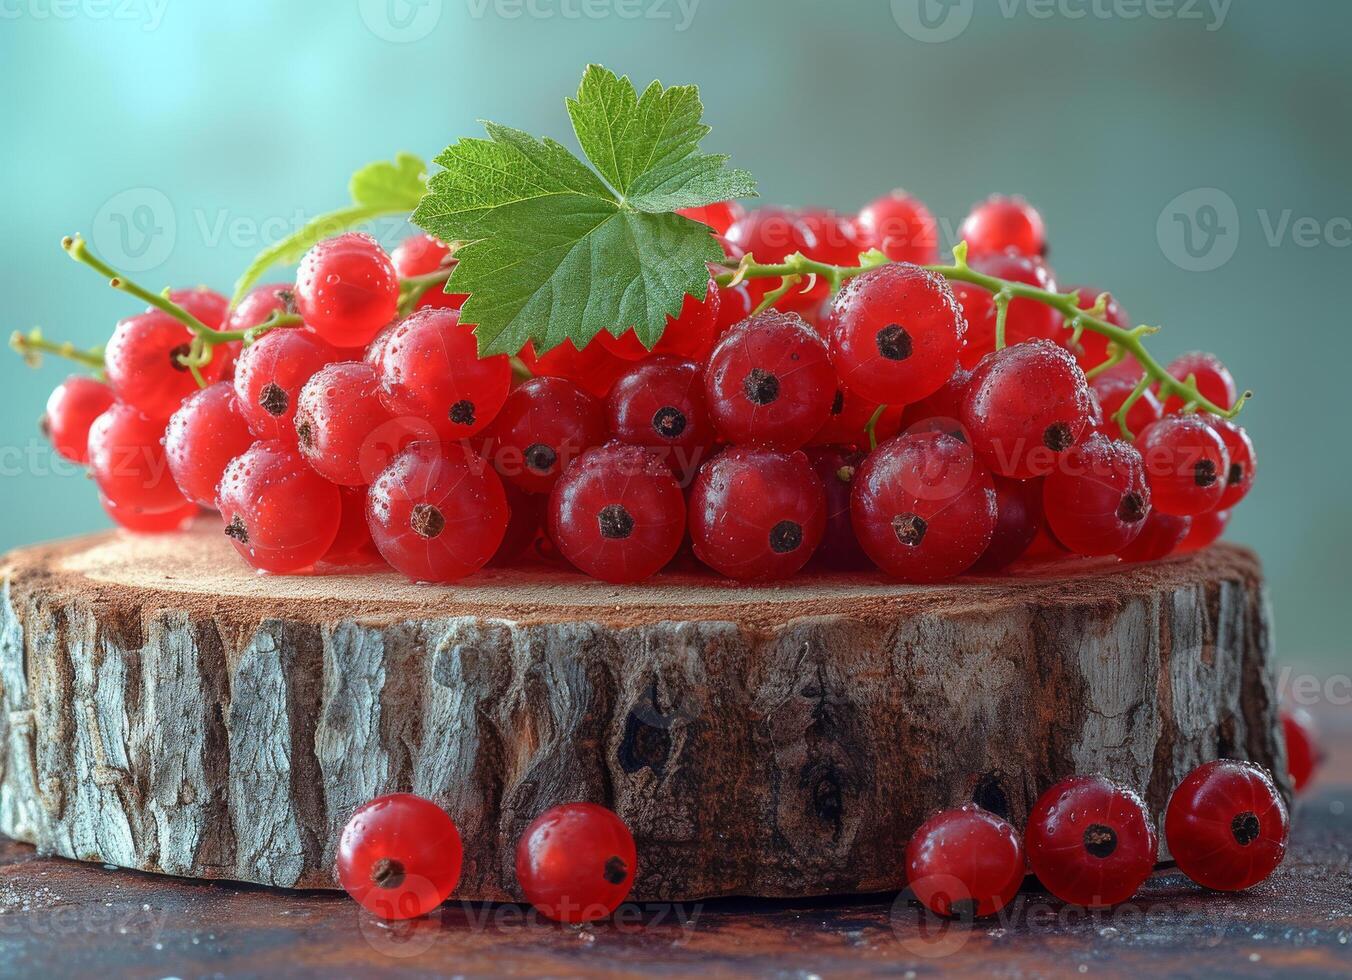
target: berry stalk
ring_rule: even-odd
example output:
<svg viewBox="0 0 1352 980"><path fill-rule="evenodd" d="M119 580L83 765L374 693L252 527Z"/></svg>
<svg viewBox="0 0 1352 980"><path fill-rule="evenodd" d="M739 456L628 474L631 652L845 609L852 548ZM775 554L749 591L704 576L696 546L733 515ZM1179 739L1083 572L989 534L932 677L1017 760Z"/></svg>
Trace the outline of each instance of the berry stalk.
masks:
<svg viewBox="0 0 1352 980"><path fill-rule="evenodd" d="M103 370L105 365L103 347L98 347L82 350L70 342L55 342L46 339L40 328L35 327L26 334L17 330L11 335L10 346L32 367L39 366L42 354L58 356L99 372Z"/></svg>
<svg viewBox="0 0 1352 980"><path fill-rule="evenodd" d="M954 263L924 266L947 279L973 284L993 293L997 310L996 349L1004 347L1004 326L1009 303L1016 299L1028 299L1049 306L1062 314L1069 329L1082 333L1087 329L1108 339L1111 353L1107 361L1090 371L1091 378L1132 355L1144 371L1142 382L1114 416L1126 436L1132 435L1125 422L1127 413L1153 382L1163 397L1176 396L1184 403L1183 412L1202 411L1228 420L1237 417L1252 392L1245 391L1232 406L1218 406L1200 393L1195 375L1182 380L1173 377L1148 351L1143 340L1159 330L1143 324L1127 330L1104 320L1102 298L1090 311L1079 308L1077 294L1062 294L982 273L968 266L966 242L953 249ZM862 254L858 266L838 266L815 261L797 252L778 264L760 264L749 254L735 265L728 263L729 271L715 277L720 286L734 285L750 278L780 278L788 283L804 277L824 278L835 291L846 280L892 261L877 250ZM781 286L779 295L788 290Z"/></svg>

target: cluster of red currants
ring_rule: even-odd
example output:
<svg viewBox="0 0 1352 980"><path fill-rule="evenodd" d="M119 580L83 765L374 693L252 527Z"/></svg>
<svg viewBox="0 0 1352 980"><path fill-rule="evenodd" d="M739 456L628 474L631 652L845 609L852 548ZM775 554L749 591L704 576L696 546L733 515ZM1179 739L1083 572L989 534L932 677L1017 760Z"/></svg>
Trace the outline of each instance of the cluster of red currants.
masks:
<svg viewBox="0 0 1352 980"><path fill-rule="evenodd" d="M350 896L375 916L388 920L409 919L429 914L450 896L460 880L463 853L460 834L452 818L433 802L411 794L399 793L377 798L357 809L341 833L337 854L337 879ZM530 824L517 844L515 869L518 884L527 901L544 916L558 922L579 923L608 918L630 893L636 871L636 845L627 827L612 811L592 803L574 803L553 807Z"/></svg>
<svg viewBox="0 0 1352 980"><path fill-rule="evenodd" d="M1032 808L1023 837L1007 821L973 804L939 813L920 827L906 849L908 885L917 900L937 915L962 917L993 916L1015 899L1030 871L1054 897L1073 905L1098 909L1131 900L1155 869L1159 841L1146 806L1136 793L1101 776L1070 778L1050 788ZM1288 809L1267 773L1250 763L1221 760L1202 765L1187 776L1171 796L1164 822L1165 841L1179 869L1198 885L1218 891L1242 891L1267 879L1285 857L1289 828Z"/></svg>
<svg viewBox="0 0 1352 980"><path fill-rule="evenodd" d="M518 357L478 357L473 327L459 318L465 297L432 289L401 319L401 283L446 273L455 259L440 241L417 235L388 255L371 237L353 232L318 244L303 258L295 284L259 286L234 309L209 289L172 292L169 298L210 328L240 335L286 313L304 325L217 347L207 363L189 367L194 334L180 319L155 308L119 323L105 353L107 381L68 379L48 402L47 427L59 452L89 465L107 510L121 526L138 531L176 530L203 507L219 511L227 533L246 562L268 572L391 566L415 581L446 582L524 555L538 539L588 575L611 582L638 582L671 564L687 541L696 559L725 576L746 580L787 579L814 559L825 568L879 568L902 581L925 582L1071 553L1145 561L1214 541L1254 479L1254 448L1241 427L1139 384L1140 364L1111 354L1102 335L1073 329L1055 308L1025 297L1003 305L991 292L922 267L937 258L937 223L921 203L898 191L853 216L715 205L684 213L711 226L729 258L771 263L796 255L846 268L874 249L894 261L852 276L834 296L824 276L771 294L769 280L711 276L704 297L688 297L651 352L630 332ZM972 270L1054 291L1041 217L1020 199L996 197L979 205L962 225ZM1217 406L1236 402L1235 382L1213 356L1183 356L1168 369ZM1080 307L1126 327L1121 307L1093 289L1080 289ZM1130 398L1128 441L1112 417ZM1090 381L1085 369L1111 363Z"/></svg>

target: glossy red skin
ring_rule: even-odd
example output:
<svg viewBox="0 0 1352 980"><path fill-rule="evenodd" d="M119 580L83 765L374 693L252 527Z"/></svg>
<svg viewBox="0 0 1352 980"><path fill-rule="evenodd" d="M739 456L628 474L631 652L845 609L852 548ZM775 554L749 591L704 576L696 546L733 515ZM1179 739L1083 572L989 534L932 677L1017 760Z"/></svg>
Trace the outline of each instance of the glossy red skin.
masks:
<svg viewBox="0 0 1352 980"><path fill-rule="evenodd" d="M608 435L604 407L600 401L570 381L561 378L542 377L530 379L512 390L494 422L487 431L493 463L500 476L531 493L548 494L572 462L586 451L605 442Z"/></svg>
<svg viewBox="0 0 1352 980"><path fill-rule="evenodd" d="M1225 443L1229 458L1229 466L1226 472L1225 488L1216 509L1230 510L1247 496L1252 487L1256 469L1256 458L1253 443L1245 430L1231 421L1213 416L1203 416L1204 420L1214 428Z"/></svg>
<svg viewBox="0 0 1352 980"><path fill-rule="evenodd" d="M809 441L808 446L830 446L867 447L868 441L867 425L881 406L858 396L842 387L838 388L832 402L831 411L826 422ZM875 438L881 442L900 434L905 407L899 404L886 406L875 427Z"/></svg>
<svg viewBox="0 0 1352 980"><path fill-rule="evenodd" d="M206 387L188 398L169 420L164 439L166 459L175 483L185 498L202 507L214 509L220 480L229 462L249 449L255 440L240 409L232 384L222 381Z"/></svg>
<svg viewBox="0 0 1352 980"><path fill-rule="evenodd" d="M114 506L125 511L151 514L182 509L186 501L174 483L167 464L163 444L166 421L141 414L131 406L117 401L96 418L89 431L87 449L90 472L101 494Z"/></svg>
<svg viewBox="0 0 1352 980"><path fill-rule="evenodd" d="M1231 516L1231 511L1214 510L1192 517L1192 524L1186 537L1177 549L1178 553L1189 553L1201 550L1209 546L1222 536Z"/></svg>
<svg viewBox="0 0 1352 980"><path fill-rule="evenodd" d="M460 443L440 444L416 443L397 456L373 484L368 497L368 522L377 548L388 563L414 582L447 582L459 580L479 570L495 555L504 538L510 514L502 482L491 466ZM417 517L428 506L441 516L441 527L430 527Z"/></svg>
<svg viewBox="0 0 1352 980"><path fill-rule="evenodd" d="M1201 417L1169 415L1138 433L1137 445L1144 459L1156 507L1165 513L1177 516L1195 516L1216 510L1226 490L1226 479L1230 464L1229 455L1221 435Z"/></svg>
<svg viewBox="0 0 1352 980"><path fill-rule="evenodd" d="M1284 709L1281 713L1287 758L1288 771L1294 791L1301 794L1308 786L1324 757L1319 744L1318 731L1312 716L1303 709Z"/></svg>
<svg viewBox="0 0 1352 980"><path fill-rule="evenodd" d="M607 402L608 423L611 434L621 442L655 450L666 460L684 487L690 483L698 469L707 459L716 437L706 402L702 369L695 362L658 354L635 365L612 386Z"/></svg>
<svg viewBox="0 0 1352 980"><path fill-rule="evenodd" d="M740 446L728 449L702 467L692 487L689 504L689 527L694 553L701 562L728 577L741 580L769 580L790 578L806 564L822 540L826 514L825 490L806 455ZM800 533L785 535L789 525L796 525Z"/></svg>
<svg viewBox="0 0 1352 980"><path fill-rule="evenodd" d="M563 555L576 568L597 579L618 584L641 581L661 570L676 555L685 533L686 507L681 488L666 462L656 452L614 442L583 454L559 479L549 499L549 534ZM614 507L622 508L631 525L607 534L604 515Z"/></svg>
<svg viewBox="0 0 1352 980"><path fill-rule="evenodd" d="M1089 383L1098 403L1104 420L1098 430L1110 438L1122 438L1121 428L1114 416L1135 389L1136 381L1122 376L1105 374L1096 377ZM1127 426L1134 435L1138 435L1163 416L1162 406L1153 392L1146 388L1127 414Z"/></svg>
<svg viewBox="0 0 1352 980"><path fill-rule="evenodd" d="M599 341L594 340L579 352L570 341L566 341L542 355L536 355L532 346L528 344L520 353L521 359L532 375L562 377L572 381L597 398L606 398L616 380L633 366L631 362L612 354Z"/></svg>
<svg viewBox="0 0 1352 980"><path fill-rule="evenodd" d="M715 425L721 436L734 443L788 451L803 447L828 420L838 383L826 347L820 336L796 314L767 311L733 328L721 338L709 358L705 373L706 400ZM762 404L752 400L752 394L771 385L775 388ZM764 376L774 379L757 389L756 378Z"/></svg>
<svg viewBox="0 0 1352 980"><path fill-rule="evenodd" d="M423 309L402 321L381 343L375 365L382 389L381 399L393 415L418 417L429 422L443 440L465 439L481 431L493 421L507 399L511 383L511 367L507 357L500 355L479 359L472 325L461 323L457 311L445 309Z"/></svg>
<svg viewBox="0 0 1352 980"><path fill-rule="evenodd" d="M354 570L384 568L385 564L374 544L366 517L367 488L339 486L339 491L341 507L339 529L332 545L317 564L316 570L325 573L341 572Z"/></svg>
<svg viewBox="0 0 1352 980"><path fill-rule="evenodd" d="M964 346L959 355L963 367L971 368L995 349L997 312L992 294L981 287L956 281L952 287L967 323ZM1015 299L1010 303L1006 321L1006 343L1012 345L1038 338L1060 341L1060 316L1052 308L1031 299ZM1054 292L1057 286L1050 269L1039 259L1008 253L974 259L970 266L980 272Z"/></svg>
<svg viewBox="0 0 1352 980"><path fill-rule="evenodd" d="M527 828L517 845L515 866L517 879L527 900L545 917L561 922L580 923L608 918L629 894L638 868L634 839L626 826L612 811L592 803L572 803L555 807L538 816Z"/></svg>
<svg viewBox="0 0 1352 980"><path fill-rule="evenodd" d="M808 456L825 490L826 521L822 540L811 560L811 566L835 570L866 570L872 568L872 563L860 545L853 529L851 513L851 493L854 477L865 458L865 453L852 448L836 446L807 449Z"/></svg>
<svg viewBox="0 0 1352 980"><path fill-rule="evenodd" d="M460 879L463 852L461 838L453 820L435 803L412 794L398 793L377 798L356 809L341 833L337 851L337 875L340 884L354 900L379 918L389 920L411 919L428 914L450 896ZM373 870L381 861L396 861L404 873L391 879L394 887L382 887L373 880Z"/></svg>
<svg viewBox="0 0 1352 980"><path fill-rule="evenodd" d="M150 417L166 420L187 396L199 389L190 370L178 362L178 356L187 354L193 338L192 331L165 312L154 310L119 321L105 349L106 377L111 388L118 399ZM210 383L219 377L221 364L214 362L202 368L203 377Z"/></svg>
<svg viewBox="0 0 1352 980"><path fill-rule="evenodd" d="M261 439L273 439L294 445L297 439L294 423L300 393L305 383L325 365L343 359L343 352L307 331L285 329L271 331L243 351L236 366L233 383L240 409L254 434Z"/></svg>
<svg viewBox="0 0 1352 980"><path fill-rule="evenodd" d="M1104 363L1108 359L1107 338L1093 330L1083 330L1078 346L1072 347L1071 342L1073 331L1062 318L1059 340L1072 351L1083 368L1088 371ZM1109 292L1104 312L1100 318L1123 329L1130 329L1132 325L1126 312ZM1105 291L1081 285L1064 291L1076 293L1078 308L1088 311L1095 306L1098 298Z"/></svg>
<svg viewBox="0 0 1352 980"><path fill-rule="evenodd" d="M528 493L508 481L503 484L509 511L509 519L503 540L489 564L496 567L510 566L522 561L528 556L547 519L549 496Z"/></svg>
<svg viewBox="0 0 1352 980"><path fill-rule="evenodd" d="M294 446L274 440L256 442L248 451L229 462L222 476L215 505L226 525L226 534L237 551L252 568L274 573L291 573L308 569L325 556L336 538L341 520L341 500L337 488L312 470Z"/></svg>
<svg viewBox="0 0 1352 980"><path fill-rule="evenodd" d="M1165 819L1165 831L1168 847L1180 871L1202 886L1221 891L1241 891L1266 880L1284 859L1289 835L1289 819L1286 806L1267 772L1250 763L1218 759L1198 767L1183 780L1171 796ZM1236 826L1236 821L1245 821L1246 817L1252 818L1251 826Z"/></svg>
<svg viewBox="0 0 1352 980"><path fill-rule="evenodd" d="M1044 521L1042 480L1019 481L1000 476L993 476L997 505L997 520L990 544L972 568L974 572L993 574L1007 568L1027 553Z"/></svg>
<svg viewBox="0 0 1352 980"><path fill-rule="evenodd" d="M114 396L110 386L91 377L72 375L56 387L49 396L41 423L42 430L60 457L82 465L88 462L88 435L94 420L113 404Z"/></svg>
<svg viewBox="0 0 1352 980"><path fill-rule="evenodd" d="M615 356L631 361L641 360L653 354L667 354L695 360L702 360L712 347L718 334L721 298L719 289L711 277L703 297L687 294L677 317L668 317L662 335L650 350L644 346L634 331L630 330L618 337L603 331L594 340Z"/></svg>
<svg viewBox="0 0 1352 980"><path fill-rule="evenodd" d="M1168 373L1180 381L1186 381L1190 375L1195 375L1199 393L1218 407L1228 409L1234 405L1238 394L1234 379L1223 363L1212 354L1201 352L1190 352L1175 359L1167 368ZM1173 394L1164 401L1164 410L1167 415L1179 412L1184 404L1182 399Z"/></svg>
<svg viewBox="0 0 1352 980"><path fill-rule="evenodd" d="M856 235L863 250L878 249L894 261L923 265L937 263L939 238L937 222L930 210L917 198L901 190L896 190L875 200L861 210L855 220Z"/></svg>
<svg viewBox="0 0 1352 980"><path fill-rule="evenodd" d="M444 267L449 270L454 270L457 261L449 257L451 252L446 245L434 237L426 234L418 234L405 239L391 254L391 260L400 278L410 278L433 273ZM466 293L448 293L440 286L433 286L424 293L416 303L416 309L431 308L460 309L469 297Z"/></svg>
<svg viewBox="0 0 1352 980"><path fill-rule="evenodd" d="M710 227L716 235L725 235L732 225L746 215L746 209L736 201L725 201L699 207L678 209L676 213Z"/></svg>
<svg viewBox="0 0 1352 980"><path fill-rule="evenodd" d="M229 312L229 301L225 296L203 286L172 290L168 297L170 301L182 308L212 329L219 329L225 321Z"/></svg>
<svg viewBox="0 0 1352 980"><path fill-rule="evenodd" d="M1017 831L1005 820L973 804L937 813L922 825L908 843L905 856L909 888L926 908L939 916L952 916L969 912L980 918L995 915L1013 900L1023 884L1026 868L1024 850Z"/></svg>
<svg viewBox="0 0 1352 980"><path fill-rule="evenodd" d="M371 236L358 232L351 232L317 243L302 259L297 272L296 306L307 328L335 346L347 348L363 347L396 316L399 296L399 279L390 257Z"/></svg>
<svg viewBox="0 0 1352 980"><path fill-rule="evenodd" d="M1015 196L994 195L974 207L961 226L958 237L969 245L969 257L1003 253L1010 248L1026 256L1043 256L1046 251L1045 225L1040 214L1022 198Z"/></svg>
<svg viewBox="0 0 1352 980"><path fill-rule="evenodd" d="M393 417L380 399L380 385L374 369L367 362L341 361L325 365L307 381L299 396L295 420L298 446L302 455L321 476L338 485L351 487L366 486L373 482L395 456L415 440L433 438L432 428L418 420Z"/></svg>
<svg viewBox="0 0 1352 980"><path fill-rule="evenodd" d="M745 254L753 254L757 262L764 264L778 264L789 255L799 252L809 256L818 250L818 242L812 231L803 221L800 212L780 208L766 207L751 211L732 225L725 234L726 239ZM785 296L778 305L783 309L799 309L817 305L826 294L817 288L810 297L796 292ZM747 281L753 298L757 304L770 290L778 285L778 280L758 279Z"/></svg>
<svg viewBox="0 0 1352 980"><path fill-rule="evenodd" d="M229 315L225 328L230 331L241 331L256 327L267 321L274 313L285 314L295 312L295 287L293 283L275 283L257 286L246 295Z"/></svg>
<svg viewBox="0 0 1352 980"><path fill-rule="evenodd" d="M1070 354L1048 340L1035 340L1013 345L985 357L976 368L963 396L960 418L984 464L999 474L1022 480L1052 473L1070 447L1064 443L1078 441L1090 424L1096 410L1084 374Z"/></svg>
<svg viewBox="0 0 1352 980"><path fill-rule="evenodd" d="M919 401L937 392L954 373L966 328L965 318L946 279L914 265L890 264L853 277L837 295L826 324L832 361L842 386L877 404L905 404Z"/></svg>
<svg viewBox="0 0 1352 980"><path fill-rule="evenodd" d="M144 511L136 508L119 507L100 493L99 500L107 515L122 529L139 534L157 534L177 532L193 521L202 512L196 505L186 501L180 506L164 511Z"/></svg>
<svg viewBox="0 0 1352 980"><path fill-rule="evenodd" d="M976 460L967 442L946 433L933 431L907 434L878 446L857 472L852 493L852 522L861 545L880 570L904 582L929 582L949 579L970 568L983 554L992 540L997 520L997 502L991 474ZM924 522L917 536L915 518ZM907 531L919 540L906 540Z"/></svg>
<svg viewBox="0 0 1352 980"><path fill-rule="evenodd" d="M1194 518L1168 515L1152 508L1138 535L1129 545L1118 553L1119 557L1128 562L1142 562L1158 560L1178 551L1191 529Z"/></svg>
<svg viewBox="0 0 1352 980"><path fill-rule="evenodd" d="M1115 906L1133 897L1153 871L1158 851L1158 840L1144 803L1136 793L1099 776L1076 776L1055 785L1040 798L1029 815L1024 841L1030 868L1051 894L1067 903L1092 908ZM1095 856L1086 847L1086 832L1095 826L1108 827L1116 836L1116 842L1108 856Z"/></svg>
<svg viewBox="0 0 1352 980"><path fill-rule="evenodd" d="M1087 440L1071 449L1063 461L1044 479L1044 508L1046 519L1057 539L1074 553L1090 556L1112 556L1127 547L1141 533L1150 510L1151 494L1140 453L1129 443L1093 434Z"/></svg>
<svg viewBox="0 0 1352 980"><path fill-rule="evenodd" d="M972 371L959 366L945 383L933 394L924 399L906 406L902 418L902 425L908 431L920 428L926 431L938 429L947 430L961 427L961 410L966 391L971 381Z"/></svg>

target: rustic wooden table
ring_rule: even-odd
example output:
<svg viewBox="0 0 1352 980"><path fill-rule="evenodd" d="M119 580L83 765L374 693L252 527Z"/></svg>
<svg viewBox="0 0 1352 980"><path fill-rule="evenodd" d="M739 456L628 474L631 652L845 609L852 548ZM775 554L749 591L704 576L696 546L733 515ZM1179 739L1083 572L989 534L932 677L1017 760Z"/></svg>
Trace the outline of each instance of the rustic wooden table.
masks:
<svg viewBox="0 0 1352 980"><path fill-rule="evenodd" d="M1022 977L1100 975L1219 977L1352 975L1352 739L1341 739L1320 786L1299 805L1289 860L1271 880L1247 894L1228 896L1201 893L1177 873L1161 872L1133 904L1100 914L1069 909L1039 893L1024 894L1002 918L969 925L934 922L909 903L890 895L789 902L726 900L679 906L625 907L614 921L579 930L537 921L519 906L447 904L435 917L391 927L376 923L342 895L190 881L39 857L30 846L0 840L0 976L239 976L691 976L764 975L788 977L980 975Z"/></svg>

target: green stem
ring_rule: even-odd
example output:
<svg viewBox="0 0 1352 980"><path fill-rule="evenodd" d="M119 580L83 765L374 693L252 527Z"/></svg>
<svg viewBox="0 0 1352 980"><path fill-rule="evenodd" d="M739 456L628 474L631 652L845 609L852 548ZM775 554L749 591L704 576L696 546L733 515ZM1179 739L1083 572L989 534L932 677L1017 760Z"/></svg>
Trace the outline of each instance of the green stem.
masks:
<svg viewBox="0 0 1352 980"><path fill-rule="evenodd" d="M870 451L877 449L877 440L876 429L888 406L884 405L879 405L865 426L865 430L868 436Z"/></svg>
<svg viewBox="0 0 1352 980"><path fill-rule="evenodd" d="M1176 396L1197 409L1231 420L1238 415L1252 392L1244 391L1232 406L1220 406L1205 398L1198 390L1195 378L1180 380L1172 376L1146 349L1143 339L1159 331L1155 328L1143 325L1124 329L1102 319L1097 305L1088 312L1080 308L1078 294L1062 294L985 274L970 267L966 261L967 249L965 241L954 248L954 263L930 265L924 267L948 279L978 286L994 294L998 306L1002 295L1010 299L1029 299L1055 309L1076 326L1103 335L1114 347L1114 361L1093 370L1097 374L1131 354L1138 361L1147 379L1158 385L1161 397ZM890 262L881 252L874 251L860 256L860 266L831 266L795 253L778 263L760 264L750 254L736 264L727 263L729 271L716 278L720 285L755 278L783 278L795 275L815 274L826 278L834 284Z"/></svg>
<svg viewBox="0 0 1352 980"><path fill-rule="evenodd" d="M1013 295L1002 289L994 295L994 302L996 309L995 338L995 350L1003 350L1006 346L1006 336L1008 312Z"/></svg>
<svg viewBox="0 0 1352 980"><path fill-rule="evenodd" d="M452 271L452 267L447 266L430 273L401 279L399 286L400 290L398 310L400 316L406 316L413 310L426 293L436 286L444 286Z"/></svg>
<svg viewBox="0 0 1352 980"><path fill-rule="evenodd" d="M31 366L36 367L40 363L41 355L45 354L60 357L100 372L105 368L103 348L99 347L83 350L79 349L72 342L54 342L46 339L39 328L34 328L26 334L17 330L11 335L10 346Z"/></svg>
<svg viewBox="0 0 1352 980"><path fill-rule="evenodd" d="M802 278L798 276L785 276L781 286L768 293L753 311L752 315L758 315L772 306L798 284Z"/></svg>

